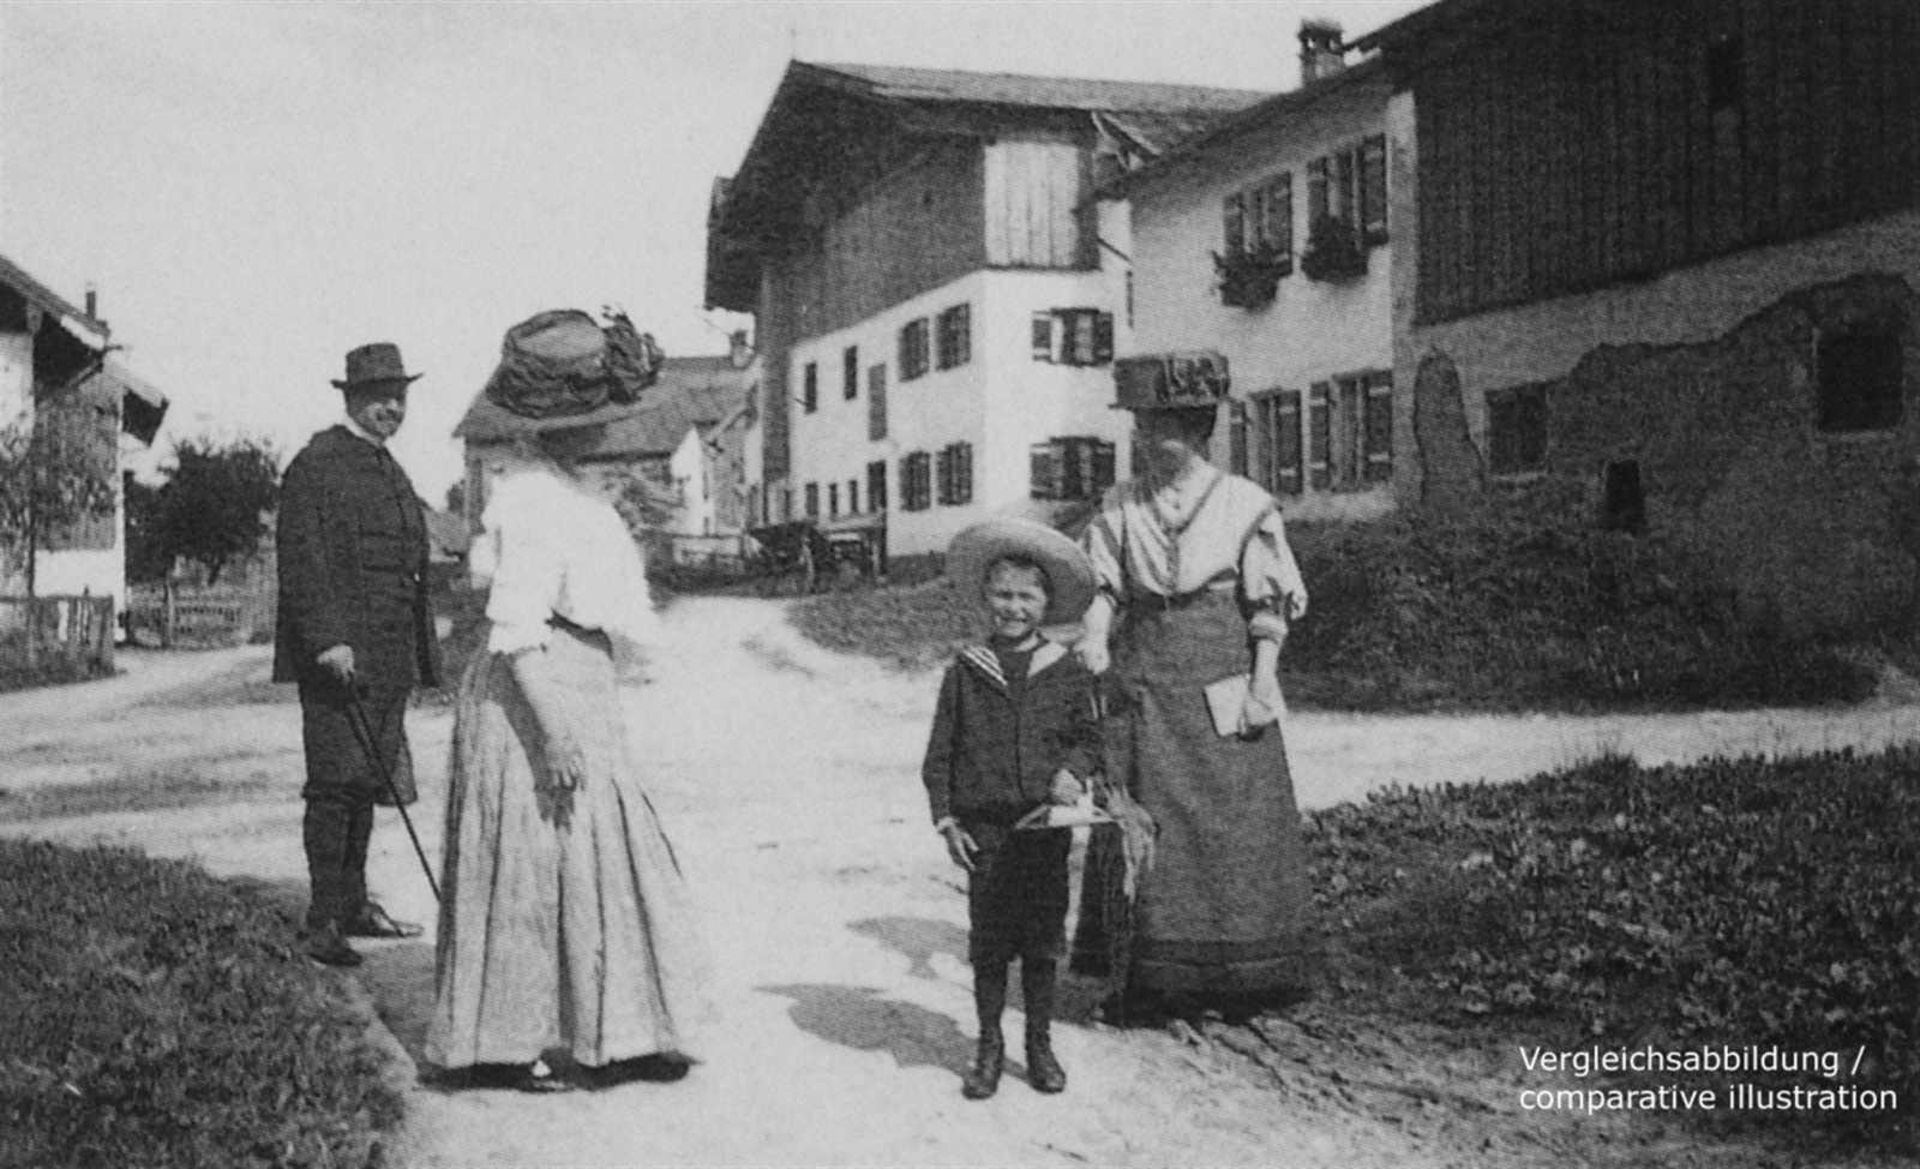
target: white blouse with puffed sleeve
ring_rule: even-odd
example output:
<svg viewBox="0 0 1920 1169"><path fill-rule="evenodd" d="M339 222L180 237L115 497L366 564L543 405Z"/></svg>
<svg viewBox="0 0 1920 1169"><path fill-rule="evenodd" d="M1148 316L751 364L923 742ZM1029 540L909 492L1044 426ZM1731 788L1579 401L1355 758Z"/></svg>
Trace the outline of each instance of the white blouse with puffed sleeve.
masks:
<svg viewBox="0 0 1920 1169"><path fill-rule="evenodd" d="M495 481L482 518L483 531L473 550L475 577L492 577L486 612L490 624L489 651L508 654L547 645L552 635L551 615L579 626L601 630L622 641L641 646L654 640L658 625L646 579L643 556L627 526L609 502L550 466L535 464L512 468Z"/></svg>

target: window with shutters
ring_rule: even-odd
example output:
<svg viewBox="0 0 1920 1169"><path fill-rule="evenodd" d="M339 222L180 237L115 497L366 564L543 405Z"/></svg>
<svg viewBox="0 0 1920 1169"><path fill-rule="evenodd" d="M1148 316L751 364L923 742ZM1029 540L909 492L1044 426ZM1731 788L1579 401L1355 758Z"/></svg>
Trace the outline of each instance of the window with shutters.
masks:
<svg viewBox="0 0 1920 1169"><path fill-rule="evenodd" d="M857 346L847 346L843 352L843 399L848 400L856 399L859 391L860 370L859 361L859 351Z"/></svg>
<svg viewBox="0 0 1920 1169"><path fill-rule="evenodd" d="M941 370L954 368L970 361L971 352L970 337L970 305L959 304L941 312L936 319L936 365Z"/></svg>
<svg viewBox="0 0 1920 1169"><path fill-rule="evenodd" d="M1304 489L1304 445L1302 441L1302 394L1296 390L1278 390L1254 396L1247 404L1249 424L1248 476L1276 495L1301 495Z"/></svg>
<svg viewBox="0 0 1920 1169"><path fill-rule="evenodd" d="M937 464L938 502L944 505L964 505L971 502L973 478L971 444L962 442L948 445L939 452Z"/></svg>
<svg viewBox="0 0 1920 1169"><path fill-rule="evenodd" d="M883 459L869 463L867 467L867 495L869 509L874 512L886 511L888 505L887 482L887 464Z"/></svg>
<svg viewBox="0 0 1920 1169"><path fill-rule="evenodd" d="M916 379L928 373L930 363L929 340L929 321L925 318L919 318L907 323L899 332L899 350L897 364L902 382Z"/></svg>
<svg viewBox="0 0 1920 1169"><path fill-rule="evenodd" d="M1389 240L1386 136L1374 134L1351 146L1313 160L1307 170L1308 223L1327 217L1341 222L1354 232L1361 247L1377 246Z"/></svg>
<svg viewBox="0 0 1920 1169"><path fill-rule="evenodd" d="M1273 264L1281 276L1291 271L1294 246L1292 175L1288 171L1226 196L1223 206L1223 254L1226 259L1253 258Z"/></svg>
<svg viewBox="0 0 1920 1169"><path fill-rule="evenodd" d="M1392 377L1388 371L1370 371L1312 385L1307 399L1307 482L1316 490L1351 491L1391 481L1393 468Z"/></svg>
<svg viewBox="0 0 1920 1169"><path fill-rule="evenodd" d="M818 372L817 363L809 362L804 366L803 375L802 404L804 413L814 413L818 406Z"/></svg>
<svg viewBox="0 0 1920 1169"><path fill-rule="evenodd" d="M1113 359L1114 331L1112 314L1091 308L1063 308L1036 312L1032 319L1032 355L1034 360L1074 366L1091 366L1109 364Z"/></svg>
<svg viewBox="0 0 1920 1169"><path fill-rule="evenodd" d="M858 514L860 510L859 505L858 482L857 478L846 481L846 501L848 514Z"/></svg>
<svg viewBox="0 0 1920 1169"><path fill-rule="evenodd" d="M885 364L877 364L870 367L867 374L868 396L868 436L870 440L881 440L886 438L888 425L887 414L887 368Z"/></svg>
<svg viewBox="0 0 1920 1169"><path fill-rule="evenodd" d="M817 518L819 514L819 493L817 483L810 482L804 485L804 513L807 518Z"/></svg>
<svg viewBox="0 0 1920 1169"><path fill-rule="evenodd" d="M1489 391L1486 396L1489 473L1496 475L1521 475L1546 470L1548 424L1548 405L1547 388L1543 383Z"/></svg>
<svg viewBox="0 0 1920 1169"><path fill-rule="evenodd" d="M1114 445L1107 441L1087 436L1056 437L1030 447L1030 494L1033 499L1061 501L1084 501L1097 499L1115 483L1116 466Z"/></svg>
<svg viewBox="0 0 1920 1169"><path fill-rule="evenodd" d="M932 480L931 457L927 452L914 452L902 457L900 461L900 491L902 509L908 511L925 510L931 506L931 488Z"/></svg>
<svg viewBox="0 0 1920 1169"><path fill-rule="evenodd" d="M828 504L828 518L836 518L839 514L839 485L831 482L828 486L827 498Z"/></svg>
<svg viewBox="0 0 1920 1169"><path fill-rule="evenodd" d="M1900 426L1904 410L1904 347L1897 327L1861 328L1824 334L1819 339L1815 354L1818 402L1817 425L1824 432L1852 432L1890 430Z"/></svg>

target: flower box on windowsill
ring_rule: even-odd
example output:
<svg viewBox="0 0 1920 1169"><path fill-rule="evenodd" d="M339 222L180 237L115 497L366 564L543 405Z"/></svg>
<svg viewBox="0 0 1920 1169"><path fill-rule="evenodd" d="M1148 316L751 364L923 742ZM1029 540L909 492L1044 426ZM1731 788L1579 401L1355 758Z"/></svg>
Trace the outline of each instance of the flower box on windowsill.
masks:
<svg viewBox="0 0 1920 1169"><path fill-rule="evenodd" d="M1301 259L1302 272L1311 280L1327 282L1346 280L1364 276L1368 269L1367 256L1352 225L1344 219L1322 215L1312 225L1307 248Z"/></svg>
<svg viewBox="0 0 1920 1169"><path fill-rule="evenodd" d="M1234 307L1257 308L1268 303L1276 296L1278 281L1294 269L1291 254L1268 248L1262 248L1251 252L1238 252L1225 256L1215 253L1213 257L1219 279L1218 285L1223 304Z"/></svg>

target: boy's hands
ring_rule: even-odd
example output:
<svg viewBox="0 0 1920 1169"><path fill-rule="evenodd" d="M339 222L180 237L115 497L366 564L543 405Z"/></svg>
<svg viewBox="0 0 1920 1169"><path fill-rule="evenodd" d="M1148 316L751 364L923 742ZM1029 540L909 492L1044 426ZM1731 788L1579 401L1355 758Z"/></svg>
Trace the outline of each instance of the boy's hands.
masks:
<svg viewBox="0 0 1920 1169"><path fill-rule="evenodd" d="M973 858L978 849L978 845L969 834L956 823L948 822L941 830L947 846L950 857L955 864L971 873L976 870Z"/></svg>
<svg viewBox="0 0 1920 1169"><path fill-rule="evenodd" d="M1055 773L1050 787L1049 796L1050 803L1060 806L1071 806L1077 803L1086 792L1085 786L1069 771L1063 768Z"/></svg>

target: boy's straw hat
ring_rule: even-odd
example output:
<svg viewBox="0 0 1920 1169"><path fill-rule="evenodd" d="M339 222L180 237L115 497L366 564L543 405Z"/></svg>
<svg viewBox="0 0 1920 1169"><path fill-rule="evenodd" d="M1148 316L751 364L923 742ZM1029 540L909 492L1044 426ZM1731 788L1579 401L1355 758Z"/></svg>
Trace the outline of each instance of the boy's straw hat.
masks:
<svg viewBox="0 0 1920 1169"><path fill-rule="evenodd" d="M986 573L994 562L1009 555L1022 556L1038 564L1048 579L1049 603L1041 624L1056 625L1079 621L1097 592L1092 565L1084 552L1062 533L1044 524L1019 517L998 517L973 525L956 535L947 550L946 573L955 588L970 602L979 602Z"/></svg>

